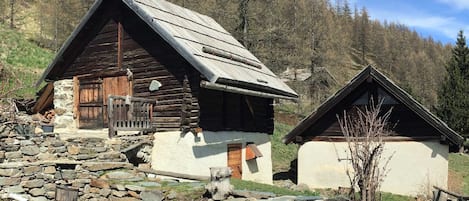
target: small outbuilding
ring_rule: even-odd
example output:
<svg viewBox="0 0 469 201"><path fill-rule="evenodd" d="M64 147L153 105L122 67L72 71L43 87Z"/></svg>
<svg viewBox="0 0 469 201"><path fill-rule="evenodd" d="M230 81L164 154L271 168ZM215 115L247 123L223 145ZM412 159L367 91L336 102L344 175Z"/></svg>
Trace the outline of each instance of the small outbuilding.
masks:
<svg viewBox="0 0 469 201"><path fill-rule="evenodd" d="M392 155L387 167L389 171L381 187L382 191L406 195L426 194L436 186L446 188L448 184L448 153L453 150L457 151L463 142L463 138L427 109L375 68L369 66L363 70L345 86L328 99L312 113L304 119L289 133L283 139L285 144L296 143L300 145L298 152L297 177L298 184L305 184L312 188L328 188L349 187L350 183L346 171L351 168L348 151L348 144L341 131L336 115L354 108L370 104L371 100L383 100L382 109L387 110L393 107L389 122L396 127L392 128L393 135L385 138L386 143L383 158L387 158Z"/></svg>
<svg viewBox="0 0 469 201"><path fill-rule="evenodd" d="M230 166L233 170L233 177L267 183L272 183L272 172L270 136L273 132L273 100L277 98L296 99L298 95L282 81L229 33L211 18L163 0L97 0L62 47L38 83L45 81L54 85L53 100L56 114L55 121L56 132L63 132L87 129L100 130L109 129L109 137L116 137L118 131L137 130L154 135L151 167L156 170L195 175L210 176L209 167Z"/></svg>

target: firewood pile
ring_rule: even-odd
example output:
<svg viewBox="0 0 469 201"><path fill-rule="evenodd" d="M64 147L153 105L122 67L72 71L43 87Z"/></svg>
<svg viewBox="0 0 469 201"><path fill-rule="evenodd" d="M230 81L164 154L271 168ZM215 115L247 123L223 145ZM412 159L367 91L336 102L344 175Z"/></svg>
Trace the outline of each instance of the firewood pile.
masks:
<svg viewBox="0 0 469 201"><path fill-rule="evenodd" d="M44 114L38 113L33 115L32 118L33 121L37 121L41 123L39 124L46 125L52 125L54 121L55 113L54 109L51 109L46 111L45 110Z"/></svg>

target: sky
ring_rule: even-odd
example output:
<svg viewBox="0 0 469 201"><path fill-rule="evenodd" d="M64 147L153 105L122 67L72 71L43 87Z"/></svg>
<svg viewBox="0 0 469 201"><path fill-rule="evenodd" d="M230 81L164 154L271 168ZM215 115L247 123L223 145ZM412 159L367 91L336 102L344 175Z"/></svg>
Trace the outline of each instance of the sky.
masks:
<svg viewBox="0 0 469 201"><path fill-rule="evenodd" d="M456 40L459 30L463 30L467 40L469 37L469 0L349 0L352 9L355 6L360 9L366 7L371 19L375 19L381 21L396 22L406 25L412 29L416 30L421 36L426 37L430 36L434 39L443 43L444 44L449 43L454 44Z"/></svg>

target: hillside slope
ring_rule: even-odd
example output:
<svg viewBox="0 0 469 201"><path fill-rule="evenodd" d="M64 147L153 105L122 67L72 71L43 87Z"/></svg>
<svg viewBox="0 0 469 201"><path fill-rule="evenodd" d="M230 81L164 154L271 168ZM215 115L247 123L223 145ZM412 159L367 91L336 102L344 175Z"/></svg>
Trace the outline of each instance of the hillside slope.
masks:
<svg viewBox="0 0 469 201"><path fill-rule="evenodd" d="M30 98L34 97L36 89L33 85L37 80L52 59L54 54L51 50L44 49L38 46L33 42L29 40L20 32L5 27L4 25L0 24L0 98L12 97L19 98Z"/></svg>

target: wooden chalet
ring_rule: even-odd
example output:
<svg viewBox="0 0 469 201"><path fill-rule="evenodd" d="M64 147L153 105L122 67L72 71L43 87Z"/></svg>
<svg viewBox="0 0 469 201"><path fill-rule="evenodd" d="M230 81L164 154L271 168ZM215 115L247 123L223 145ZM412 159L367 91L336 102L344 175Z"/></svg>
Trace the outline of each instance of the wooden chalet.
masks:
<svg viewBox="0 0 469 201"><path fill-rule="evenodd" d="M72 34L62 47L39 81L38 85L44 81L55 84L54 106L66 111L57 113L57 123L68 114L68 122L73 121L77 129L96 129L109 127L111 137L119 130L149 130L166 137L159 142L171 138L168 133L176 133L178 137L185 133L215 133L219 131L272 134L273 130L273 98L296 99L298 95L284 83L231 35L211 18L162 0L97 0ZM66 96L56 94L73 91L71 105L61 107L58 100ZM237 145L225 145L224 152L230 149L243 152L248 143L235 141ZM63 82L72 83L72 87L60 86ZM205 174L208 168L204 166L201 174ZM176 146L166 142L162 147L166 145ZM213 166L227 165L218 163ZM169 147L167 152L175 148ZM158 161L164 161L161 156ZM200 157L195 156L194 161ZM159 163L153 167L163 164Z"/></svg>
<svg viewBox="0 0 469 201"><path fill-rule="evenodd" d="M448 169L447 158L450 147L457 151L462 144L464 139L432 113L384 75L374 68L370 66L363 70L345 86L328 99L313 112L303 120L282 139L284 143L295 143L300 144L298 155L297 175L298 183L304 183L312 187L327 188L335 188L349 185L346 173L347 161L347 143L342 133L336 115L343 115L343 111L349 111L356 107L360 107L371 104L371 100L383 100L382 109L386 111L392 107L392 112L390 118L390 125L396 125L392 128L393 134L386 138L386 156L392 156L389 166L390 171L381 190L401 194L416 195L419 187L427 185L447 186Z"/></svg>

